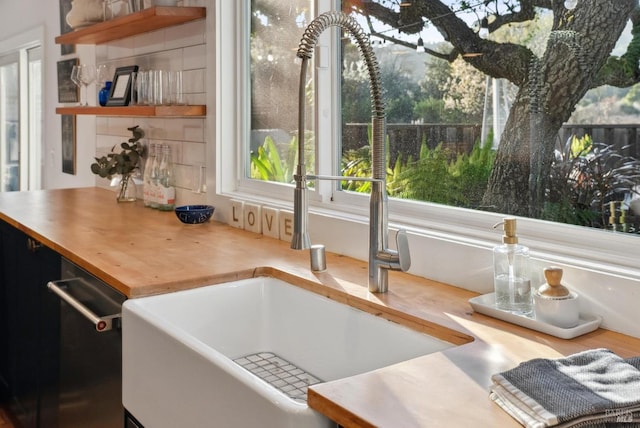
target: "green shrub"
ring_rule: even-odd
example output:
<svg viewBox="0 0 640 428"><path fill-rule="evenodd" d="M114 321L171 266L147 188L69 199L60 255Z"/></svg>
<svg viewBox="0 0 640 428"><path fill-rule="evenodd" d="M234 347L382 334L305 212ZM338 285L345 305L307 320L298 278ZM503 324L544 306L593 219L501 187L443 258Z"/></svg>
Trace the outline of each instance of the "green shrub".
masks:
<svg viewBox="0 0 640 428"><path fill-rule="evenodd" d="M250 177L254 179L284 183L292 183L295 170L297 165L298 151L297 137L294 136L286 147L279 150L277 146L271 137L268 135L262 145L258 147L257 152L252 152L250 156ZM312 134L308 133L305 137L305 163L307 167L307 173L313 173L315 154L314 156Z"/></svg>
<svg viewBox="0 0 640 428"><path fill-rule="evenodd" d="M430 150L423 138L418 160L409 158L404 160L399 156L393 168L387 167L387 188L388 196L465 207L478 208L487 185L494 157L490 139L483 147L477 141L470 153L452 153L440 145ZM368 145L360 149L347 152L342 159L342 174L346 176L371 177L370 149ZM344 190L360 192L370 192L370 183L344 180L341 185Z"/></svg>

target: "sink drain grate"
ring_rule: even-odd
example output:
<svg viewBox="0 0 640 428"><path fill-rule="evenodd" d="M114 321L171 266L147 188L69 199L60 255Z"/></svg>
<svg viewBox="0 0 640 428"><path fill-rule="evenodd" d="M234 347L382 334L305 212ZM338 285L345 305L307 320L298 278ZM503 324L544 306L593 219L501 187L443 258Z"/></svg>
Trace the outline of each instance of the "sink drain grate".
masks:
<svg viewBox="0 0 640 428"><path fill-rule="evenodd" d="M307 399L307 390L308 386L322 382L320 379L301 369L293 364L271 352L261 352L241 357L233 360L238 364L253 374L259 377L291 398L296 401L306 403Z"/></svg>

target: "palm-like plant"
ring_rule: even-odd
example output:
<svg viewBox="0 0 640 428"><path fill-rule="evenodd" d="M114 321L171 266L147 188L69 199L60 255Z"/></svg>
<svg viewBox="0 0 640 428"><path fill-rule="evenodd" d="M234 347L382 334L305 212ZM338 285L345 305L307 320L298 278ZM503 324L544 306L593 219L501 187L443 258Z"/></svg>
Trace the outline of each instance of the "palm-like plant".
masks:
<svg viewBox="0 0 640 428"><path fill-rule="evenodd" d="M573 136L568 139L564 146L556 150L555 162L552 167L550 185L546 192L547 198L543 218L551 220L603 228L608 225L610 215L609 202L623 201L629 194L635 193L635 189L640 183L640 160L630 156L621 155L614 147L593 141L589 135L580 138ZM629 148L625 146L620 151L624 151Z"/></svg>

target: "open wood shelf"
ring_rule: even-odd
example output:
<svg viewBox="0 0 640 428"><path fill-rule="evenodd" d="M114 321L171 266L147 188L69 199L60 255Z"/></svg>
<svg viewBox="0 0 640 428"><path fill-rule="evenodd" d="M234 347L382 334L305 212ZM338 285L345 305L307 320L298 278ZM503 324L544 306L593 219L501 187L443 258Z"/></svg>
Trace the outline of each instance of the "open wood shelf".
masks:
<svg viewBox="0 0 640 428"><path fill-rule="evenodd" d="M196 105L154 106L134 106L110 107L94 106L82 106L60 107L56 107L56 113L63 115L86 115L109 116L138 116L161 117L184 117L206 116L206 105Z"/></svg>
<svg viewBox="0 0 640 428"><path fill-rule="evenodd" d="M153 7L147 9L76 30L59 36L54 39L57 44L100 44L180 24L206 17L206 8L202 7Z"/></svg>

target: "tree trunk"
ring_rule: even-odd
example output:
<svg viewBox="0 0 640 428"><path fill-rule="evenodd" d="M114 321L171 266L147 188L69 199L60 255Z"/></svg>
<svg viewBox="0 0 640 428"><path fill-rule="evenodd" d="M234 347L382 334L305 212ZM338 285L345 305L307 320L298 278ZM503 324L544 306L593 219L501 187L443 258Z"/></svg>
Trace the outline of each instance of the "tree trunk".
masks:
<svg viewBox="0 0 640 428"><path fill-rule="evenodd" d="M609 56L627 21L620 16L628 17L637 0L582 0L574 11L554 10L556 19L543 57L532 60L526 80L522 83L506 124L496 156L488 187L483 199L483 206L492 211L521 216L539 217L542 209L559 128L568 120L576 105L588 90Z"/></svg>

